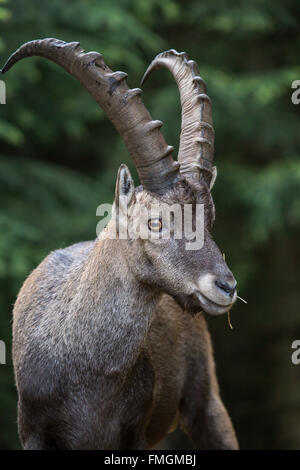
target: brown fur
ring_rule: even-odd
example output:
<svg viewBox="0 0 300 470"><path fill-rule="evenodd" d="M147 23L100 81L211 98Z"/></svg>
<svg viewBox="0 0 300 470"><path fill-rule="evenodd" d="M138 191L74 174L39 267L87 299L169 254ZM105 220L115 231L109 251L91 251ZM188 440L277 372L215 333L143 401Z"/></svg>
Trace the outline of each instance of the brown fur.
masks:
<svg viewBox="0 0 300 470"><path fill-rule="evenodd" d="M159 198L141 189L135 190L128 170L122 165L117 180L115 207L120 222L123 216L118 197L122 194L131 206L137 202L147 206L154 202L181 203L204 202L206 215L205 240L204 247L196 252L186 252L183 240L114 240L110 238L111 222L97 241L81 243L51 253L30 275L20 291L14 309L13 334L13 357L19 397L19 433L24 449L147 449L152 447L179 423L189 435L198 449L236 449L238 445L232 425L220 397L215 371L211 342L203 314L194 314L204 308L193 289L200 275L211 273L218 278L232 280L233 278L211 236L210 232L214 217L214 206L206 184L191 185L181 181L165 196ZM220 313L216 305L209 303L210 313ZM216 298L226 296L213 285Z"/></svg>

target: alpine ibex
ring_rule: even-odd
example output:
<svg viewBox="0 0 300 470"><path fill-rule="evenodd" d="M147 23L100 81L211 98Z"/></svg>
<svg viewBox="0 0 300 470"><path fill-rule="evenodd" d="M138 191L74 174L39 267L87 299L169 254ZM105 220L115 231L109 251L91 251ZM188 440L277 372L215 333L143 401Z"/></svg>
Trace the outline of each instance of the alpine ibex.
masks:
<svg viewBox="0 0 300 470"><path fill-rule="evenodd" d="M19 294L14 308L13 329L13 357L18 394L18 418L20 438L24 449L150 449L179 424L199 449L237 449L238 445L230 419L220 398L210 338L203 315L195 313L204 311L215 316L227 312L237 299L236 282L211 234L215 213L211 190L217 173L212 165L214 146L211 103L195 62L188 60L186 54L170 50L157 55L146 72L144 80L153 69L164 66L171 71L179 88L182 107L182 125L178 162L172 159L173 148L167 145L160 131L161 122L153 120L141 101L139 88L129 89L123 72L112 72L98 52L85 53L77 42L68 43L55 39L44 39L25 43L9 58L2 71L6 73L19 59L36 55L51 59L78 79L107 114L124 140L136 166L142 186L135 188L128 168L123 164L118 171L114 208L119 226L128 217L128 224L134 223L125 209L138 203L145 207L163 204L203 204L205 216L204 243L202 249L186 251L184 239L147 238L125 239L110 237L111 222L95 241L84 242L50 253L26 280ZM163 231L161 219L148 220L147 230L157 232Z"/></svg>

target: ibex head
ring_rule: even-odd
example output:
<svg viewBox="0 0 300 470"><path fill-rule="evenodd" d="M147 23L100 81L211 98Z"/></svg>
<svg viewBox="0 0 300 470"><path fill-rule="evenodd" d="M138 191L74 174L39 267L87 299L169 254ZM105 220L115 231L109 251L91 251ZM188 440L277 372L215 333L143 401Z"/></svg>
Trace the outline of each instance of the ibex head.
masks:
<svg viewBox="0 0 300 470"><path fill-rule="evenodd" d="M21 58L37 55L50 59L62 66L82 83L108 115L123 138L136 166L142 186L135 188L128 168L123 164L119 170L116 186L115 210L118 234L125 222L129 229L138 222L145 236L130 238L118 245L132 272L140 281L172 295L185 310L192 312L203 310L212 314L220 314L228 311L236 300L236 282L220 251L214 242L211 234L215 213L211 192L216 176L216 169L212 166L214 149L214 135L211 104L204 82L200 76L196 63L188 60L186 54L171 50L158 55L147 70L143 80L157 67L166 66L172 73L179 87L182 109L182 126L177 163L172 157L173 147L167 145L160 131L162 121L153 121L140 99L141 89L128 89L125 79L127 75L122 72L113 72L106 66L101 55L95 52L85 53L78 43L68 43L55 39L43 39L24 44L9 59L2 70L3 74ZM168 237L164 237L164 219L161 215L164 207L175 205L182 209L182 228L185 221L185 204L192 208L191 226L197 226L197 205L204 207L203 242L200 249L187 249L187 241L184 236L179 238L174 235L175 227L174 217L170 219ZM150 209L155 207L154 213L146 219L133 209L138 206ZM108 236L112 226L110 222L103 236Z"/></svg>

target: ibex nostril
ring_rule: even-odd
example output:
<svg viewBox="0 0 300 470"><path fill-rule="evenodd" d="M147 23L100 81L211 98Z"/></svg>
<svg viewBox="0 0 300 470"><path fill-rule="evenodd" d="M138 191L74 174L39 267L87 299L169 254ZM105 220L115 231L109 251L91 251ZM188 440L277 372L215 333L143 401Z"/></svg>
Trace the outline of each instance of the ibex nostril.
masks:
<svg viewBox="0 0 300 470"><path fill-rule="evenodd" d="M218 280L216 280L215 283L217 286L218 287L228 294L232 297L233 297L236 287L236 281L233 287L232 285L231 285L227 282L222 281Z"/></svg>

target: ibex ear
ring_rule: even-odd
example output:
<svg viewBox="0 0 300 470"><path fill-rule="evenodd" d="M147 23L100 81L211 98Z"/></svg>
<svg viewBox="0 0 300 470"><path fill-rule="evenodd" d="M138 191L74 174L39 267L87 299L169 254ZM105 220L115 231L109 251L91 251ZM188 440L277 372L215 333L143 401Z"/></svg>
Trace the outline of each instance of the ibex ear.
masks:
<svg viewBox="0 0 300 470"><path fill-rule="evenodd" d="M212 175L209 186L210 191L211 191L215 183L217 176L217 168L218 167L214 166L212 168Z"/></svg>
<svg viewBox="0 0 300 470"><path fill-rule="evenodd" d="M132 204L135 200L135 188L134 183L132 177L128 168L124 163L119 167L117 179L115 193L115 204L118 209L121 212L123 208L127 213L127 207Z"/></svg>

